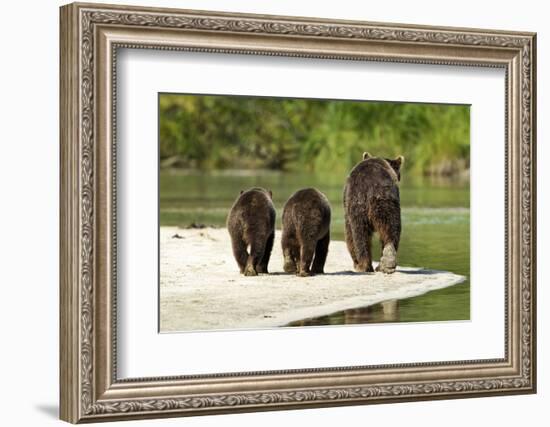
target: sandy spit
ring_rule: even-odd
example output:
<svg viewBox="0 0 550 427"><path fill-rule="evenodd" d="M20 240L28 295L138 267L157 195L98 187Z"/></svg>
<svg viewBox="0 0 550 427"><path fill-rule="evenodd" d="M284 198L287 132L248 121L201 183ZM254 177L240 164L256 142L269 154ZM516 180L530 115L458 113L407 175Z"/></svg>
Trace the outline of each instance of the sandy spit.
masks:
<svg viewBox="0 0 550 427"><path fill-rule="evenodd" d="M372 305L383 301L406 298L454 285L464 281L465 277L449 272L399 266L395 274L387 275L380 273L356 273L352 271L352 263L344 241L331 241L324 275L302 278L282 273L283 261L280 240L281 232L277 230L275 243L269 265L269 275L247 277L241 276L232 254L229 236L226 229L182 229L175 227L161 227L160 236L160 332L278 327L293 321L330 314L338 311Z"/></svg>

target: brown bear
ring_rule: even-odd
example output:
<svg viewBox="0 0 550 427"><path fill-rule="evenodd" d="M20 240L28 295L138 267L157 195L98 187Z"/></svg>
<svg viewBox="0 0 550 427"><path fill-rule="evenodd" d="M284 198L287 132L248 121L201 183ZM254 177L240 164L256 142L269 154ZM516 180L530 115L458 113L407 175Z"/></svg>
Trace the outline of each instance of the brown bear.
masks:
<svg viewBox="0 0 550 427"><path fill-rule="evenodd" d="M373 233L377 232L380 238L382 254L377 270L386 273L393 273L397 265L397 252L399 244L401 231L401 220L400 197L398 184L400 180L400 170L404 160L403 156L399 156L395 160L373 157L365 151L362 161L353 168L348 177L345 185L344 192L345 236L348 249L351 255L356 271L363 272L373 272L371 242Z"/></svg>
<svg viewBox="0 0 550 427"><path fill-rule="evenodd" d="M324 194L313 188L306 188L298 191L289 198L284 207L282 220L283 224L282 239L282 246L284 258L284 271L288 273L295 273L300 276L305 277L314 274L322 274L327 255L330 238L330 231L331 209L329 201Z"/></svg>
<svg viewBox="0 0 550 427"><path fill-rule="evenodd" d="M260 273L268 273L268 265L274 240L276 211L273 204L271 191L260 188L252 188L246 191L242 191L232 207L227 218L227 226L232 242L233 253L241 273L247 276L255 276Z"/></svg>

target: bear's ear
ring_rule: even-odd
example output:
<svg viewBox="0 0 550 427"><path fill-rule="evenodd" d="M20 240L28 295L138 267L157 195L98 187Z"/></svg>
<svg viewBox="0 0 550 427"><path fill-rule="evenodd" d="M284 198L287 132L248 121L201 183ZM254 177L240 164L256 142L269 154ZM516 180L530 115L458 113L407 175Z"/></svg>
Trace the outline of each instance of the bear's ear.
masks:
<svg viewBox="0 0 550 427"><path fill-rule="evenodd" d="M404 157L402 156L398 156L397 158L392 160L390 159L386 159L390 165L397 175L398 181L400 181L400 170L404 162Z"/></svg>
<svg viewBox="0 0 550 427"><path fill-rule="evenodd" d="M244 190L240 190L240 191L241 196L244 192Z"/></svg>
<svg viewBox="0 0 550 427"><path fill-rule="evenodd" d="M398 156L394 161L394 162L399 170L402 166L404 162L404 157L402 156Z"/></svg>
<svg viewBox="0 0 550 427"><path fill-rule="evenodd" d="M370 153L366 152L364 152L363 155L363 160L365 160L372 157Z"/></svg>
<svg viewBox="0 0 550 427"><path fill-rule="evenodd" d="M268 190L268 193L271 200L272 198L272 191L270 190Z"/></svg>

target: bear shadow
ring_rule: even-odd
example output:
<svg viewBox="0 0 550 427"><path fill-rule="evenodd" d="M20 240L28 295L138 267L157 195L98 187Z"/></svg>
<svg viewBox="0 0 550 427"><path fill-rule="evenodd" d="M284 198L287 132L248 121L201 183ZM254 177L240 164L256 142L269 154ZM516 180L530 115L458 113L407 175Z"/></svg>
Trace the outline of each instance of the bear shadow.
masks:
<svg viewBox="0 0 550 427"><path fill-rule="evenodd" d="M400 273L410 275L434 275L443 273L443 271L428 269L409 270L397 269L395 273ZM351 270L344 271L340 271L334 272L324 273L324 275L333 276L346 276L365 275L369 276L370 275L375 275L380 272L359 272Z"/></svg>
<svg viewBox="0 0 550 427"><path fill-rule="evenodd" d="M357 272L350 270L346 271L330 272L327 273L315 274L309 277L324 276L343 276L364 275L371 275L375 273L365 273ZM277 271L278 272L271 272L267 274L260 274L260 276L268 275L271 276L296 276L296 273L289 273Z"/></svg>
<svg viewBox="0 0 550 427"><path fill-rule="evenodd" d="M351 270L345 270L343 271L329 272L318 274L310 277L321 276L351 276L364 275L369 276L378 274L375 272L358 272ZM395 272L410 275L431 275L440 274L444 271L428 269L409 270L405 270L399 269ZM289 273L279 271L275 272L271 272L267 274L262 273L260 276L295 276L295 273Z"/></svg>
<svg viewBox="0 0 550 427"><path fill-rule="evenodd" d="M329 276L346 276L365 275L373 275L376 273L368 272L358 272L351 270L347 270L345 271L340 271L334 272L324 273L324 275Z"/></svg>
<svg viewBox="0 0 550 427"><path fill-rule="evenodd" d="M443 273L443 271L427 269L420 269L416 270L397 270L397 272L399 272L403 274L414 275L433 275Z"/></svg>

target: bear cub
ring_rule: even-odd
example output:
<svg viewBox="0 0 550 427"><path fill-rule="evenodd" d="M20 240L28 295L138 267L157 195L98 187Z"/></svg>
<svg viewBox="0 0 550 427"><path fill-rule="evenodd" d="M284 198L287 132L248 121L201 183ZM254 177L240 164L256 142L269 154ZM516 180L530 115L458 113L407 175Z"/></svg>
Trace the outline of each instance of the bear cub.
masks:
<svg viewBox="0 0 550 427"><path fill-rule="evenodd" d="M325 195L313 187L297 191L289 198L284 207L282 220L283 224L282 239L282 245L284 260L284 271L288 273L295 273L299 276L304 277L323 272L330 240L330 231L331 209L329 202Z"/></svg>
<svg viewBox="0 0 550 427"><path fill-rule="evenodd" d="M246 276L255 276L261 273L268 273L268 265L274 241L276 212L272 200L272 192L261 188L252 188L246 191L242 191L232 207L227 218L227 226L231 239L234 256L240 269L240 273Z"/></svg>
<svg viewBox="0 0 550 427"><path fill-rule="evenodd" d="M360 272L373 272L371 243L373 233L377 232L380 239L382 253L377 270L386 273L393 273L397 265L397 252L399 244L401 231L401 216L399 186L400 176L400 170L405 158L400 156L395 159L376 158L365 152L362 161L353 168L347 179L344 190L345 240L356 270Z"/></svg>

